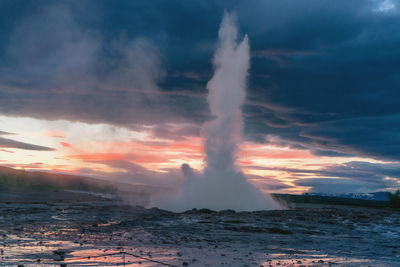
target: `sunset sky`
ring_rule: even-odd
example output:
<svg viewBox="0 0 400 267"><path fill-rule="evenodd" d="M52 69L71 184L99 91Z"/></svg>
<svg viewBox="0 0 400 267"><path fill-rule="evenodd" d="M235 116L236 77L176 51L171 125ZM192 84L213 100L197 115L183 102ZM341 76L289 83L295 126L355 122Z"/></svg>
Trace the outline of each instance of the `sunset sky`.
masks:
<svg viewBox="0 0 400 267"><path fill-rule="evenodd" d="M212 119L206 99L207 95L206 85L213 73L212 58L216 46L218 29L225 9L236 13L241 36L249 34L251 58L246 101L243 107L244 132L236 162L248 179L265 192L368 192L399 189L400 180L400 2L396 0L377 0L327 1L323 0L177 1L29 1L0 1L0 165L21 169L79 174L119 181L168 187L175 187L182 178L180 167L185 163L200 172L204 167L202 124Z"/></svg>

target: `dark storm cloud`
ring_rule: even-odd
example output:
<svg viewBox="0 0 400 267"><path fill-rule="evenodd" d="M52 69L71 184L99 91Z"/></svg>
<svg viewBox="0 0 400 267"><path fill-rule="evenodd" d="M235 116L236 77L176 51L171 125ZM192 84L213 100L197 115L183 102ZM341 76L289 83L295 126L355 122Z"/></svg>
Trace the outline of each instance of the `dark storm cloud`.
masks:
<svg viewBox="0 0 400 267"><path fill-rule="evenodd" d="M375 158L375 157L388 160L398 160L400 151L400 122L400 115L394 115L360 118L353 118L330 122L324 122L312 127L306 128L300 132L300 136L310 138L315 143L325 147L340 148L345 151L363 156Z"/></svg>
<svg viewBox="0 0 400 267"><path fill-rule="evenodd" d="M26 115L51 119L62 118L94 122L106 122L118 124L151 123L167 120L173 112L169 105L168 96L164 97L157 84L164 79L166 70L163 66L163 57L154 41L145 36L133 34L117 28L111 37L94 25L98 19L88 17L81 12L84 7L91 7L96 4L86 1L79 5L68 2L49 2L38 7L14 24L14 28L9 34L5 45L4 62L0 76L1 88L0 100L1 98L0 113ZM102 14L97 8L91 11ZM174 95L171 89L169 93Z"/></svg>
<svg viewBox="0 0 400 267"><path fill-rule="evenodd" d="M192 124L186 124L180 125L177 127L171 127L167 125L161 125L163 124L155 126L152 130L151 133L154 137L159 137L168 139L181 140L185 139L185 137L192 136L198 136L200 133L200 128L198 125Z"/></svg>
<svg viewBox="0 0 400 267"><path fill-rule="evenodd" d="M0 131L0 148L13 148L25 150L45 151L54 151L55 149L48 147L37 145L27 143L13 140L8 138L1 137L1 136L6 135L15 135L12 133L1 131Z"/></svg>
<svg viewBox="0 0 400 267"><path fill-rule="evenodd" d="M304 186L311 187L311 191L316 192L329 192L333 193L348 192L370 192L378 190L393 190L397 189L400 182L400 163L376 163L354 161L342 164L334 164L323 167L319 170L309 170L289 168L261 168L259 169L281 171L288 173L289 176L295 179L294 184L298 186ZM305 175L310 176L314 176L314 178L303 178Z"/></svg>
<svg viewBox="0 0 400 267"><path fill-rule="evenodd" d="M400 32L397 26L400 21L397 9L380 13L375 10L380 1L371 1L329 2L327 9L310 1L299 1L309 7L297 10L295 15L286 17L286 23L265 35L265 40L269 36L274 44L254 52L252 69L251 92L248 98L260 101L264 96L264 101L291 108L293 110L283 110L271 108L264 121L258 118L246 123L256 125L264 131L292 140L317 145L323 150L333 149L340 152L372 157L398 160L400 156L397 144L399 140L397 115L400 108L396 100L399 94L398 64L394 63L400 58Z"/></svg>
<svg viewBox="0 0 400 267"><path fill-rule="evenodd" d="M351 157L355 156L354 154L350 154L342 153L330 150L321 150L315 149L317 150L311 150L311 152L313 155L320 156L337 157Z"/></svg>
<svg viewBox="0 0 400 267"><path fill-rule="evenodd" d="M32 144L16 141L11 139L0 137L0 148L13 148L26 150L45 151L52 151L55 149L47 147Z"/></svg>
<svg viewBox="0 0 400 267"><path fill-rule="evenodd" d="M392 9L382 7L383 1L329 1L325 0L277 1L108 1L1 1L0 13L0 113L56 119L60 118L93 122L105 122L132 127L139 123L151 124L158 123L187 122L198 124L210 118L205 99L206 93L205 86L212 73L211 59L216 43L218 29L224 8L237 13L241 33L249 33L252 56L247 102L244 107L246 139L265 141L266 134L278 136L292 147L311 149L315 155L334 156L358 155L388 160L400 160L399 134L400 107L398 103L400 88L400 26L399 5L396 0ZM169 129L159 129L160 136L170 133Z"/></svg>
<svg viewBox="0 0 400 267"><path fill-rule="evenodd" d="M386 189L385 186L380 185L382 184L364 182L345 179L323 178L313 178L311 179L304 179L300 180L295 183L298 186L302 186L311 187L310 192L319 193L323 192L326 193L355 193L353 192L365 193L374 192L378 190Z"/></svg>

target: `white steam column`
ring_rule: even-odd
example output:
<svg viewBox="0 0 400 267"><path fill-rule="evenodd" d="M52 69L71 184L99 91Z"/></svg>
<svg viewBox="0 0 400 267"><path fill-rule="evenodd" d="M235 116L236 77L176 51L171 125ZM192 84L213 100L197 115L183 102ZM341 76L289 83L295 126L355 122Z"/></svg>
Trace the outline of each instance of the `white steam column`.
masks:
<svg viewBox="0 0 400 267"><path fill-rule="evenodd" d="M206 167L203 174L196 174L186 163L181 167L186 179L178 195L171 198L164 199L157 204L162 208L178 211L182 211L194 208L207 208L215 210L231 209L252 211L278 208L277 204L269 197L264 195L251 185L235 165L235 159L237 148L241 141L243 122L241 109L245 99L246 80L249 67L249 45L247 36L245 36L241 43L237 45L237 30L235 22L235 17L225 12L219 32L219 46L216 51L213 60L215 72L212 78L206 86L209 92L207 100L210 106L210 110L215 119L204 124L202 133L205 139Z"/></svg>

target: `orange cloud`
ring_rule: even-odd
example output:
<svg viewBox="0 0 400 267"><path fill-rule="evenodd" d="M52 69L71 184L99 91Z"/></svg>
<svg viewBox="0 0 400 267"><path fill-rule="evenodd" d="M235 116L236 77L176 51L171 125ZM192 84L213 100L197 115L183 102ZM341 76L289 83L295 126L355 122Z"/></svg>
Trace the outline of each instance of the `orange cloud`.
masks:
<svg viewBox="0 0 400 267"><path fill-rule="evenodd" d="M41 169L43 164L44 163L36 163L20 164L13 164L9 163L5 165L7 165L7 166L15 168L30 169Z"/></svg>
<svg viewBox="0 0 400 267"><path fill-rule="evenodd" d="M0 151L9 153L13 153L15 152L4 149L0 148Z"/></svg>
<svg viewBox="0 0 400 267"><path fill-rule="evenodd" d="M237 160L238 163L242 165L250 165L254 163L252 161L244 160Z"/></svg>
<svg viewBox="0 0 400 267"><path fill-rule="evenodd" d="M59 169L61 168L51 168L50 171L57 172L68 173L75 174L79 174L81 173L77 170Z"/></svg>
<svg viewBox="0 0 400 267"><path fill-rule="evenodd" d="M63 142L58 143L64 147L68 148L72 148L72 147L69 143Z"/></svg>
<svg viewBox="0 0 400 267"><path fill-rule="evenodd" d="M138 154L126 153L128 154L120 153L92 153L88 154L70 155L67 157L74 159L93 162L99 162L99 163L108 161L119 160L124 160L135 163L163 163L170 162L171 157L165 154L157 154L149 153L143 150L143 153Z"/></svg>
<svg viewBox="0 0 400 267"><path fill-rule="evenodd" d="M56 138L66 138L66 135L63 133L59 131L50 131L42 133L42 135L49 137Z"/></svg>
<svg viewBox="0 0 400 267"><path fill-rule="evenodd" d="M85 161L98 162L114 160L125 160L139 164L151 164L175 162L185 160L198 160L203 158L203 148L200 142L185 141L175 142L169 140L164 142L158 141L155 146L153 142L144 142L140 141L128 142L97 142L83 146L81 147L91 148L93 151L85 151L74 147L70 144L65 142L59 142L63 147L68 148L70 152L67 158Z"/></svg>
<svg viewBox="0 0 400 267"><path fill-rule="evenodd" d="M97 162L105 161L116 160L120 160L124 159L126 155L122 154L114 153L94 153L90 154L86 154L74 155L69 155L68 158L77 159L85 161L99 161Z"/></svg>
<svg viewBox="0 0 400 267"><path fill-rule="evenodd" d="M83 153L84 155L84 152L83 151L76 148L70 144L66 142L60 142L59 144L65 148L69 149L69 150L74 152L75 154L79 154Z"/></svg>

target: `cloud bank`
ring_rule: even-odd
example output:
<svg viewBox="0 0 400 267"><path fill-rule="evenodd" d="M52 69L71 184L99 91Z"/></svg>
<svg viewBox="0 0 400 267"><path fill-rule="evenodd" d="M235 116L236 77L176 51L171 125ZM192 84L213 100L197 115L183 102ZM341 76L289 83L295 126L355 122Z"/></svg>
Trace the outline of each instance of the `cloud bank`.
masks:
<svg viewBox="0 0 400 267"><path fill-rule="evenodd" d="M193 135L198 136L200 125L212 118L207 101L206 85L212 74L210 59L215 49L215 41L220 15L224 9L235 10L241 22L239 31L248 33L251 40L250 60L251 64L246 97L243 108L244 140L274 144L266 135L279 137L283 146L309 149L319 156L355 156L384 161L400 161L399 143L400 107L398 103L400 88L398 63L400 59L400 11L398 1L376 0L332 1L310 0L291 1L285 0L213 1L209 0L185 2L174 0L165 3L158 1L78 1L21 1L0 1L0 114L51 119L62 119L92 123L107 123L134 129L149 125L161 124L156 134L174 134L171 125L183 122L194 125Z"/></svg>

